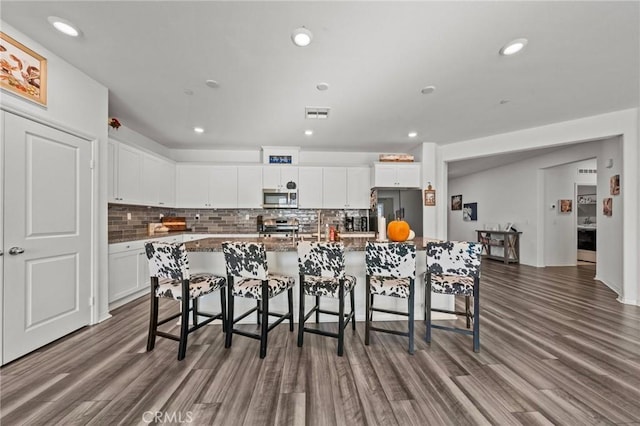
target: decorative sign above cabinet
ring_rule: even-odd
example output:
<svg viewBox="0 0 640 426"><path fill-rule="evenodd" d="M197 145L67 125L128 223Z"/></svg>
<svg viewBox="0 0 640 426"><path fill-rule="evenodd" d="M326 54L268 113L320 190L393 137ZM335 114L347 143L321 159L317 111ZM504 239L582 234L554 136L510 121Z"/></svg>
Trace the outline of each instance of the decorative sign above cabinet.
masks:
<svg viewBox="0 0 640 426"><path fill-rule="evenodd" d="M292 156L290 155L269 155L269 164L292 164Z"/></svg>

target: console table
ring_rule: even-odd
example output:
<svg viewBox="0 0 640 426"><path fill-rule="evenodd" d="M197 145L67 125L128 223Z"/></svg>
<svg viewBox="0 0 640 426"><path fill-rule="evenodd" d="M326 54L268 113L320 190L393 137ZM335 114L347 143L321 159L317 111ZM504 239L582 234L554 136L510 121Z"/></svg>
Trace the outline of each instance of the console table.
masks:
<svg viewBox="0 0 640 426"><path fill-rule="evenodd" d="M476 230L477 234L477 239L482 245L482 255L489 259L502 260L505 264L514 263L519 263L519 237L522 232L506 231L482 230Z"/></svg>

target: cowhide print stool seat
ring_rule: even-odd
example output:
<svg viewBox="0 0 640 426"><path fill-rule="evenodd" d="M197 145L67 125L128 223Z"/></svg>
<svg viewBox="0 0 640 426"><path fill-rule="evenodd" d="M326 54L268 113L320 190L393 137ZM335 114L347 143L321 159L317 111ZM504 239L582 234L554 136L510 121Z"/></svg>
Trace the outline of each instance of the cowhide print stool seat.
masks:
<svg viewBox="0 0 640 426"><path fill-rule="evenodd" d="M290 331L293 331L293 288L295 281L293 277L276 274L269 274L268 269L264 244L251 242L224 242L222 246L226 264L228 289L228 314L225 347L229 348L232 344L232 334L237 334L260 340L260 358L265 358L267 350L267 333L284 320L289 319ZM258 312L258 322L261 326L260 335L233 328L234 324L254 312ZM288 302L288 313L284 314L269 312L269 300L287 290ZM257 306L234 319L234 297L243 297L257 300ZM273 324L269 327L268 316L279 317Z"/></svg>
<svg viewBox="0 0 640 426"><path fill-rule="evenodd" d="M416 263L416 246L411 243L393 243L367 242L365 249L366 275L366 312L365 345L369 345L370 330L405 336L409 338L409 353L414 354L414 310ZM408 332L402 332L374 327L371 325L374 311L382 312L397 315L408 316ZM375 295L389 296L408 299L408 312L403 312L373 307Z"/></svg>
<svg viewBox="0 0 640 426"><path fill-rule="evenodd" d="M177 244L154 242L150 242L145 245L146 254L148 259L151 282L151 307L147 351L154 350L156 335L179 341L178 360L184 359L186 352L188 334L211 322L216 319L221 319L223 324L223 330L226 330L226 303L225 290L226 278L207 273L200 273L190 274L187 253L184 244ZM198 298L217 290L220 292L221 313L215 314L198 311ZM181 312L158 322L158 297L170 298L181 302ZM180 336L176 336L158 330L158 326L172 320L181 316ZM193 325L189 329L189 310L193 315ZM207 317L204 321L198 323L198 316Z"/></svg>
<svg viewBox="0 0 640 426"><path fill-rule="evenodd" d="M427 244L426 254L427 260L427 271L424 276L426 285L425 296L426 341L431 343L431 329L435 328L473 335L473 351L478 353L480 349L479 328L479 284L481 260L481 244L474 242L432 242ZM465 295L465 312L431 308L431 292L452 295ZM466 317L466 329L431 324L431 311L462 315ZM470 297L473 297L474 305L473 313L470 310ZM473 321L473 331L469 330L471 321Z"/></svg>
<svg viewBox="0 0 640 426"><path fill-rule="evenodd" d="M344 244L337 242L316 242L300 241L298 245L298 263L301 288L300 293L298 332L298 347L302 347L304 331L325 336L338 338L338 356L342 356L344 349L344 331L350 320L352 324L352 330L356 331L354 289L357 280L353 276L345 274L345 263ZM316 323L318 325L320 313L338 316L338 333L320 330L319 328L305 328L305 322L314 312ZM338 312L320 309L320 297L338 298ZM315 306L305 315L305 295L315 296ZM351 313L344 315L344 299L348 292L350 296Z"/></svg>

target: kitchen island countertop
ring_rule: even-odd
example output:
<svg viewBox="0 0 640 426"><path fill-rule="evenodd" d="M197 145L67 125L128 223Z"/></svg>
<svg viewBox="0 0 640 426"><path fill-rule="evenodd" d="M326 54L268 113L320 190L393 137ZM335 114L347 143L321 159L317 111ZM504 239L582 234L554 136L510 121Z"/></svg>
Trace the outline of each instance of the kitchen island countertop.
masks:
<svg viewBox="0 0 640 426"><path fill-rule="evenodd" d="M297 250L296 243L299 239L294 241L293 239L263 237L263 238L254 237L246 238L212 237L185 243L188 252L222 252L222 243L226 241L251 242L260 242L265 244L265 247L268 252L292 252ZM346 238L341 241L344 245L346 251L364 251L365 246L367 241L375 241L375 238ZM412 240L408 240L416 245L417 250L424 250L428 241L438 241L430 238L416 237ZM316 241L311 239L307 239L304 241Z"/></svg>

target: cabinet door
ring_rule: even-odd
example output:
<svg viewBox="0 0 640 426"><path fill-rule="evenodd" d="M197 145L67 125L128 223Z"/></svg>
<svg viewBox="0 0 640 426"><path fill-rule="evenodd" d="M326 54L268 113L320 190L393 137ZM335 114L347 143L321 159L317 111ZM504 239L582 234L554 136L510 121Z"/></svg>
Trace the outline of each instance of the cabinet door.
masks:
<svg viewBox="0 0 640 426"><path fill-rule="evenodd" d="M138 270L139 258L139 250L131 250L109 255L109 278L108 299L110 303L128 295L138 290L138 286L139 274Z"/></svg>
<svg viewBox="0 0 640 426"><path fill-rule="evenodd" d="M110 140L108 142L108 166L107 170L108 178L108 202L118 202L117 183L117 142Z"/></svg>
<svg viewBox="0 0 640 426"><path fill-rule="evenodd" d="M280 180L280 168L275 166L264 166L262 169L262 179L264 188L275 189L281 187Z"/></svg>
<svg viewBox="0 0 640 426"><path fill-rule="evenodd" d="M237 179L238 183L237 187L238 191L238 208L261 208L262 204L262 191L263 187L262 180L262 166L238 166Z"/></svg>
<svg viewBox="0 0 640 426"><path fill-rule="evenodd" d="M162 206L174 207L176 204L176 165L172 162L164 160L160 160L160 168L158 185L159 187L159 205Z"/></svg>
<svg viewBox="0 0 640 426"><path fill-rule="evenodd" d="M141 193L142 191L141 201L148 205L155 206L160 205L159 201L160 187L161 163L158 158L146 154L143 155L142 164Z"/></svg>
<svg viewBox="0 0 640 426"><path fill-rule="evenodd" d="M299 168L290 166L284 166L280 168L280 184L282 188L286 188L287 182L293 182L298 186L299 174Z"/></svg>
<svg viewBox="0 0 640 426"><path fill-rule="evenodd" d="M406 188L421 188L421 178L420 180L421 172L420 165L409 164L407 165L397 165L397 182L399 187Z"/></svg>
<svg viewBox="0 0 640 426"><path fill-rule="evenodd" d="M148 261L146 254L143 248L142 251L137 252L138 263L137 270L137 290L143 290L146 288L150 288L150 277Z"/></svg>
<svg viewBox="0 0 640 426"><path fill-rule="evenodd" d="M374 186L382 188L387 187L397 187L397 166L390 164L374 164Z"/></svg>
<svg viewBox="0 0 640 426"><path fill-rule="evenodd" d="M118 144L117 167L117 185L119 202L128 203L140 203L142 199L141 186L141 174L143 153L133 148L131 148L123 144Z"/></svg>
<svg viewBox="0 0 640 426"><path fill-rule="evenodd" d="M298 188L299 188L298 195L299 208L323 208L323 169L320 167L299 167Z"/></svg>
<svg viewBox="0 0 640 426"><path fill-rule="evenodd" d="M209 168L206 166L190 165L178 165L176 168L177 179L176 190L176 201L177 207L186 208L201 208L210 206L209 197Z"/></svg>
<svg viewBox="0 0 640 426"><path fill-rule="evenodd" d="M347 203L347 169L344 167L329 167L327 168L323 168L323 207L326 208L342 209L346 207Z"/></svg>
<svg viewBox="0 0 640 426"><path fill-rule="evenodd" d="M370 202L370 169L367 167L351 167L347 169L347 207L353 209L368 209Z"/></svg>
<svg viewBox="0 0 640 426"><path fill-rule="evenodd" d="M237 167L233 166L216 166L209 169L209 198L211 207L220 208L237 208L238 185L237 178Z"/></svg>

